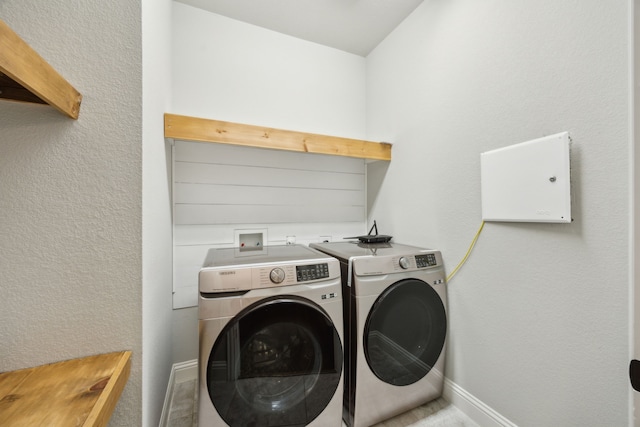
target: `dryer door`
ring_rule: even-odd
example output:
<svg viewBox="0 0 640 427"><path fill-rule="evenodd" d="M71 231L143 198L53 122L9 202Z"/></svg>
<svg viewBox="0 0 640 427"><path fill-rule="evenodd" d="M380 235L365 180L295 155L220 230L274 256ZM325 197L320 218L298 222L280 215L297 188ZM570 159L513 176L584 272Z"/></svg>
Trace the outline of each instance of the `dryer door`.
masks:
<svg viewBox="0 0 640 427"><path fill-rule="evenodd" d="M331 320L321 307L308 300L294 296L286 296L262 300L242 311L227 324L216 340L209 357L206 375L207 387L210 399L220 415L229 426L259 425L263 426L306 425L319 415L332 399L340 382L343 360L339 334Z"/></svg>
<svg viewBox="0 0 640 427"><path fill-rule="evenodd" d="M387 383L400 386L412 384L424 377L434 366L444 347L447 325L445 308L441 299L435 290L426 282L416 279L405 279L390 286L379 296L369 313L365 326L363 343L365 356L370 368L378 378Z"/></svg>

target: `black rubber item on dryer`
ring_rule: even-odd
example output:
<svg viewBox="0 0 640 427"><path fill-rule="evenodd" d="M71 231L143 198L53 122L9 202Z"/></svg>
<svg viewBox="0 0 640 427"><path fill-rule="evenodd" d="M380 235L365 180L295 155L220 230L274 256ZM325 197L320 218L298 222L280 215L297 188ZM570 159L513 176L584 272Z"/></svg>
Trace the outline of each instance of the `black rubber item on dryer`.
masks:
<svg viewBox="0 0 640 427"><path fill-rule="evenodd" d="M377 225L375 219L373 225L367 235L356 236L350 237L345 237L345 239L358 239L362 243L386 243L392 240L392 236L378 234ZM375 230L375 234L371 233Z"/></svg>
<svg viewBox="0 0 640 427"><path fill-rule="evenodd" d="M630 361L629 372L630 381L632 386L635 391L640 391L640 361L635 359Z"/></svg>

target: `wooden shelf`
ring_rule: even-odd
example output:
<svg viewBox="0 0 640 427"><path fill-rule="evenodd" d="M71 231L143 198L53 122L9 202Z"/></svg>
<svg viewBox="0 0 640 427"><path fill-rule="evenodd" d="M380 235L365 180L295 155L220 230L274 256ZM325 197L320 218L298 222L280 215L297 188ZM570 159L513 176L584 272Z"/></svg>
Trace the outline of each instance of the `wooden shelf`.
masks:
<svg viewBox="0 0 640 427"><path fill-rule="evenodd" d="M79 115L80 105L83 96L72 86L35 51L0 19L0 99L16 101L51 105L70 118L77 119Z"/></svg>
<svg viewBox="0 0 640 427"><path fill-rule="evenodd" d="M391 160L391 144L306 133L294 131L268 128L263 127L208 119L177 115L166 113L165 118L165 137L174 139L240 145L253 147L353 157L375 160Z"/></svg>
<svg viewBox="0 0 640 427"><path fill-rule="evenodd" d="M131 351L123 351L70 360L11 372L0 373L0 425L4 427L31 426L54 426L58 427L75 426L106 426L129 377Z"/></svg>

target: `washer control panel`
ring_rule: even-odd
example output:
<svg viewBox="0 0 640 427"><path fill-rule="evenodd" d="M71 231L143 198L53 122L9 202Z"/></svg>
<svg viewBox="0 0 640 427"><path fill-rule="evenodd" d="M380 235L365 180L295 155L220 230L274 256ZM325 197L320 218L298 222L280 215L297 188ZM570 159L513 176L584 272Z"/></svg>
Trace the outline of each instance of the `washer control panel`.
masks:
<svg viewBox="0 0 640 427"><path fill-rule="evenodd" d="M281 268L277 267L277 268L272 269L269 275L271 282L278 284L283 282L286 276L286 275L285 271Z"/></svg>
<svg viewBox="0 0 640 427"><path fill-rule="evenodd" d="M259 267L251 269L251 288L263 288L277 286L284 286L329 279L339 274L339 266L334 267L327 263L314 263L312 264L285 264Z"/></svg>
<svg viewBox="0 0 640 427"><path fill-rule="evenodd" d="M327 278L329 277L329 267L327 263L321 263L323 264L306 265L296 266L296 280L299 282L305 282L311 280L315 280Z"/></svg>
<svg viewBox="0 0 640 427"><path fill-rule="evenodd" d="M277 286L285 286L328 279L333 277L337 274L339 274L339 267L332 267L329 263L316 263L312 264L284 264L277 266L261 267L252 269L252 288L263 288ZM335 272L336 268L338 269L338 273Z"/></svg>
<svg viewBox="0 0 640 427"><path fill-rule="evenodd" d="M295 266L296 276L296 282L303 282L321 279L329 277L329 268L327 263L320 264L306 265ZM284 281L286 277L286 273L284 269L279 267L277 267L270 270L269 277L272 283L279 284Z"/></svg>
<svg viewBox="0 0 640 427"><path fill-rule="evenodd" d="M339 283L341 275L340 262L335 258L314 249L300 245L276 245L266 246L260 251L240 253L237 248L210 248L198 276L198 286L201 294L218 293L224 293L290 286L299 286L331 285L335 282Z"/></svg>
<svg viewBox="0 0 640 427"><path fill-rule="evenodd" d="M266 265L251 267L226 269L214 269L200 272L199 281L200 292L228 292L240 290L258 289L313 283L323 281L340 279L340 267L337 259L326 262L302 263L297 264L285 263Z"/></svg>

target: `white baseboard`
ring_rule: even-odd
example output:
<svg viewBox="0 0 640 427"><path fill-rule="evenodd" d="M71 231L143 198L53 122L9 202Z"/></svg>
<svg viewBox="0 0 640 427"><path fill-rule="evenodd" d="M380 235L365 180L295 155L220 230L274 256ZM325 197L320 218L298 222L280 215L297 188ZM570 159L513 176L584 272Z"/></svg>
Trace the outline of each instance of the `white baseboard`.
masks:
<svg viewBox="0 0 640 427"><path fill-rule="evenodd" d="M483 427L516 427L518 426L481 401L458 385L445 377L443 393L443 397L449 402L463 412L476 423Z"/></svg>
<svg viewBox="0 0 640 427"><path fill-rule="evenodd" d="M197 360L192 360L175 364L172 367L166 393L159 424L159 427L166 427L169 414L169 410L171 406L171 398L173 394L174 384L197 379L198 371L198 365Z"/></svg>
<svg viewBox="0 0 640 427"><path fill-rule="evenodd" d="M187 361L179 363L173 365L172 369L172 373L175 372L175 383L179 383L192 380L197 379L198 373L198 363L197 358L193 360Z"/></svg>

